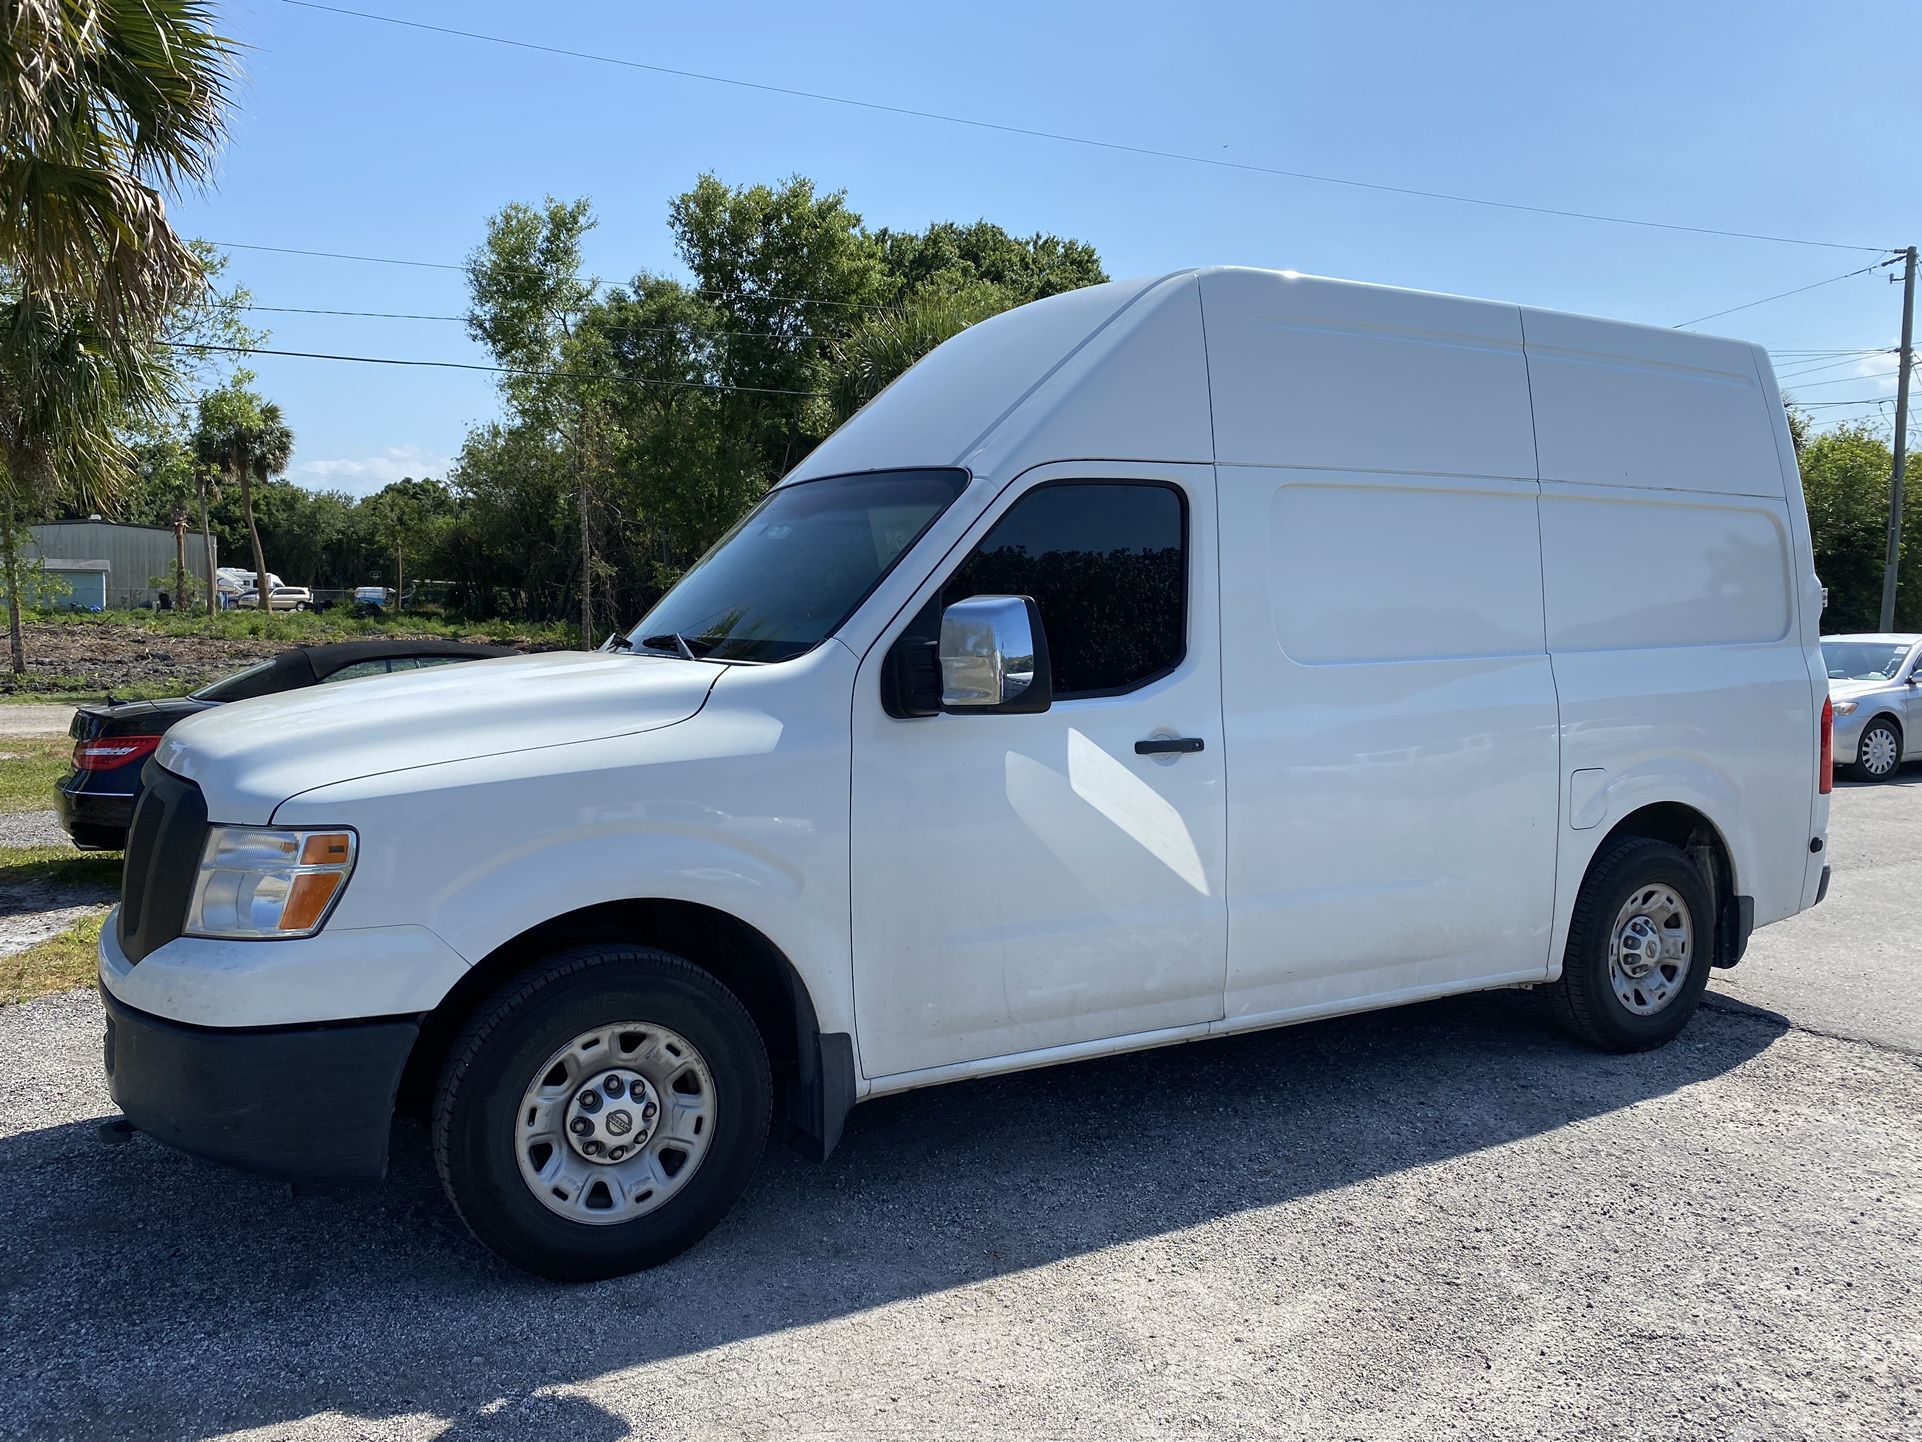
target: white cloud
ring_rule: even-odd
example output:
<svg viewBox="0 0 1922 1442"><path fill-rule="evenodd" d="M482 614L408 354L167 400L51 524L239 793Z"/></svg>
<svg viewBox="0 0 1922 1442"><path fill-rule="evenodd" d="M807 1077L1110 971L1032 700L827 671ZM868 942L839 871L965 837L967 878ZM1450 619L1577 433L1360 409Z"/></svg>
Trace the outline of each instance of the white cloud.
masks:
<svg viewBox="0 0 1922 1442"><path fill-rule="evenodd" d="M453 464L452 458L431 455L420 446L405 444L387 447L375 455L362 458L340 458L297 462L289 469L289 479L315 490L341 490L356 495L371 494L400 479L430 477L444 478Z"/></svg>

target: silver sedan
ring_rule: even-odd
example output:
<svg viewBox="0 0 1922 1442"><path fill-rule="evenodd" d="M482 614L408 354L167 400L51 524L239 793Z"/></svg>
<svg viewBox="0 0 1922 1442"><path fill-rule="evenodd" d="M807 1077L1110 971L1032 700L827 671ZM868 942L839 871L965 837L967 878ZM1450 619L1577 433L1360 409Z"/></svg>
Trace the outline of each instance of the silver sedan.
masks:
<svg viewBox="0 0 1922 1442"><path fill-rule="evenodd" d="M1833 749L1835 764L1863 780L1884 781L1894 777L1903 761L1922 758L1922 634L1867 633L1824 637L1821 642L1834 710Z"/></svg>

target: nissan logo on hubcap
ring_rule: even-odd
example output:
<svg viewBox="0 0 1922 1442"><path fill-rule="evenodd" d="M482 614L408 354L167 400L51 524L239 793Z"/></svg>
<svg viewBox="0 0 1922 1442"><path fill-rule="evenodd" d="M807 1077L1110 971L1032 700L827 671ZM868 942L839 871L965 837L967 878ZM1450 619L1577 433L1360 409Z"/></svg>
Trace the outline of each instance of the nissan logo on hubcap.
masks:
<svg viewBox="0 0 1922 1442"><path fill-rule="evenodd" d="M618 1110L609 1114L605 1119L605 1125L608 1131L616 1135L624 1135L629 1132L633 1124L631 1115L625 1110Z"/></svg>

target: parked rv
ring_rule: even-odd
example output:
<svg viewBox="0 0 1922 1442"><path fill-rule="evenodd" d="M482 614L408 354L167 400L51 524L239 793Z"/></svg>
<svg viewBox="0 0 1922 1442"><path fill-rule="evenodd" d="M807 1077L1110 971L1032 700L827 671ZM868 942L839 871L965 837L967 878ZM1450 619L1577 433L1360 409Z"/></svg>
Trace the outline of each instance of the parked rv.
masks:
<svg viewBox="0 0 1922 1442"><path fill-rule="evenodd" d="M609 652L538 655L295 693L190 717L164 738L134 825L122 902L99 942L112 1092L132 1125L186 1150L287 1178L378 1177L398 1092L425 1096L443 1184L473 1233L517 1265L557 1278L595 1278L663 1261L708 1231L742 1191L770 1130L825 1156L855 1102L926 1085L1494 987L1536 986L1573 1034L1611 1052L1660 1046L1687 1024L1713 967L1736 964L1752 931L1820 902L1827 884L1829 729L1809 531L1781 398L1761 347L1689 333L1274 272L1215 268L1073 291L982 322L938 348L819 447Z"/></svg>

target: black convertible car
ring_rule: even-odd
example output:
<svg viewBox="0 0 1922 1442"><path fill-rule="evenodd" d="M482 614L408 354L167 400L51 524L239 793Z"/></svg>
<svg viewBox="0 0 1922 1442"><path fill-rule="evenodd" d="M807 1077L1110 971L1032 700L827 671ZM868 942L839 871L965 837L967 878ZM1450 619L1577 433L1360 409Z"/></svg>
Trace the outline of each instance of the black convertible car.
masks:
<svg viewBox="0 0 1922 1442"><path fill-rule="evenodd" d="M253 666L184 697L163 700L89 704L77 707L70 733L74 740L73 771L56 784L56 798L63 825L78 846L88 849L122 849L140 789L143 763L157 749L163 733L179 720L213 706L306 687L378 674L518 654L510 647L429 640L369 640L300 647Z"/></svg>

